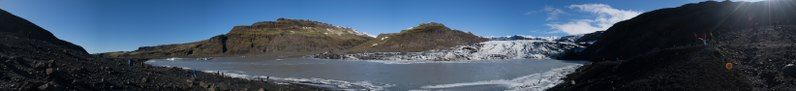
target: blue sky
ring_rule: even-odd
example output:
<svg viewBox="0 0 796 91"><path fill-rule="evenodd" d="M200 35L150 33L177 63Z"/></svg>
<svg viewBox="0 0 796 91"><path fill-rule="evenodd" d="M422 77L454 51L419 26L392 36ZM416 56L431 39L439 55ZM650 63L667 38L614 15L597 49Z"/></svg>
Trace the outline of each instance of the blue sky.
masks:
<svg viewBox="0 0 796 91"><path fill-rule="evenodd" d="M559 36L589 32L606 28L615 22L632 17L640 13L661 8L674 7L689 3L699 2L705 0L0 0L0 8L27 19L40 26L52 32L58 37L82 46L91 53L115 51L131 51L143 46L147 46L198 41L228 32L235 25L247 25L260 21L272 21L280 17L289 18L314 20L341 26L351 27L359 31L375 35L382 33L393 33L416 25L425 22L439 22L455 29L472 32L480 36L499 36L520 35L543 36Z"/></svg>

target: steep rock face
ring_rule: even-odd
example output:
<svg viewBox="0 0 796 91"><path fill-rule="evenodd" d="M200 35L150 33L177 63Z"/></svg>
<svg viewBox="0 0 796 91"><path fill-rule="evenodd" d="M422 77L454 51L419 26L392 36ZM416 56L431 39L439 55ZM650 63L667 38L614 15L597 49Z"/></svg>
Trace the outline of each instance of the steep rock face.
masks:
<svg viewBox="0 0 796 91"><path fill-rule="evenodd" d="M460 45L474 44L488 40L474 35L473 34L451 29L439 23L429 22L431 23L424 23L412 28L402 31L398 33L390 34L380 34L377 38L364 43L350 49L349 53L376 52L416 52L437 49L448 48Z"/></svg>
<svg viewBox="0 0 796 91"><path fill-rule="evenodd" d="M561 84L550 90L796 90L796 78L788 73L794 71L786 68L795 63L796 57L793 53L796 48L796 26L796 10L796 2L788 0L771 0L751 3L747 2L721 2L709 1L693 4L688 4L675 8L660 9L642 14L632 19L617 23L606 31L601 39L584 51L584 56L596 63L579 68L579 71L568 76L565 83ZM698 36L707 37L704 44Z"/></svg>
<svg viewBox="0 0 796 91"><path fill-rule="evenodd" d="M207 40L189 43L146 47L142 47L137 50L132 52L110 53L103 54L104 56L117 57L143 57L147 58L156 57L194 57L217 56L226 56L249 55L259 56L280 57L302 56L304 55L330 51L335 52L341 51L362 43L373 38L358 32L350 28L340 27L329 24L309 20L287 19L281 18L276 21L268 21L255 23L249 26L236 26L227 34L213 37Z"/></svg>

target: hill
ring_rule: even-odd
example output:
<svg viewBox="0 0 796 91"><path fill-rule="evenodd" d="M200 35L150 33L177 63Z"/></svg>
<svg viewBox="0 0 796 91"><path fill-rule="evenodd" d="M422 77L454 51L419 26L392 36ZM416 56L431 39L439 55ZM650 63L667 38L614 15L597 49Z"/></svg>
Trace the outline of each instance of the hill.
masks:
<svg viewBox="0 0 796 91"><path fill-rule="evenodd" d="M759 2L723 2L709 1L684 5L679 7L661 9L645 13L631 19L617 23L607 30L598 41L584 50L582 58L592 60L592 64L579 68L578 72L571 74L565 80L565 82L549 90L796 90L796 81L793 68L796 58L794 52L796 40L796 18L792 16L796 14L796 2L785 0L771 0Z"/></svg>
<svg viewBox="0 0 796 91"><path fill-rule="evenodd" d="M348 53L376 52L416 52L437 49L448 48L460 45L465 45L479 43L487 40L486 38L482 38L471 33L461 31L457 30L451 29L440 23L431 22L427 23L423 23L415 27L405 30L398 33L386 34L380 34L377 38L363 43L350 49Z"/></svg>

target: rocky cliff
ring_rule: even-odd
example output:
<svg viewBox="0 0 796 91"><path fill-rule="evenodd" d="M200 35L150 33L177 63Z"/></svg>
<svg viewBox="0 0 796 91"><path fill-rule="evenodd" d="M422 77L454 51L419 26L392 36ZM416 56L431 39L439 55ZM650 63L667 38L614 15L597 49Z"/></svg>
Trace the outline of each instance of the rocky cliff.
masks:
<svg viewBox="0 0 796 91"><path fill-rule="evenodd" d="M126 52L106 53L101 55L111 57L126 57L149 58L176 57L197 57L220 56L256 56L279 57L292 57L325 52L336 52L348 49L369 40L373 38L349 28L341 27L315 21L295 19L287 19L281 18L275 21L258 22L248 26L237 26L233 28L226 34L213 37L207 40L189 43L142 47L137 50L130 52Z"/></svg>
<svg viewBox="0 0 796 91"><path fill-rule="evenodd" d="M796 90L796 80L793 67L796 59L796 44L796 17L792 17L796 14L796 2L788 0L770 0L759 2L723 2L709 1L684 5L679 7L661 9L645 13L631 19L617 23L607 30L602 38L584 51L584 58L595 62L579 69L579 71L568 76L565 82L550 90Z"/></svg>

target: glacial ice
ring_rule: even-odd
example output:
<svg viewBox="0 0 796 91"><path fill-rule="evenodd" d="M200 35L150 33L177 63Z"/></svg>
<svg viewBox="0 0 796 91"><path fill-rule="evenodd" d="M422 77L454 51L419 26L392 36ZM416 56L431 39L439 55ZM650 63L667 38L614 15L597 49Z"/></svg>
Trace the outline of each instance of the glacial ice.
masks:
<svg viewBox="0 0 796 91"><path fill-rule="evenodd" d="M439 61L462 60L477 60L500 59L549 59L559 57L569 50L577 48L583 48L585 47L572 42L567 42L555 41L547 39L535 39L533 40L495 40L478 43L478 44L458 46L446 49L438 50L432 50L420 52L379 52L367 53L345 54L341 55L342 59L365 60L432 60Z"/></svg>

